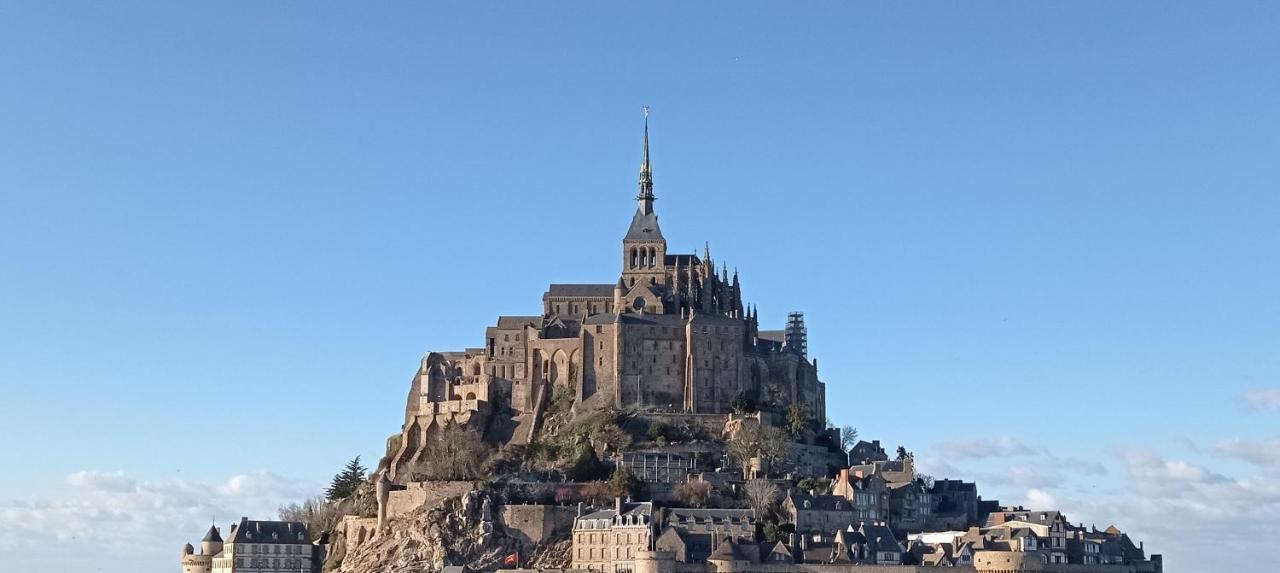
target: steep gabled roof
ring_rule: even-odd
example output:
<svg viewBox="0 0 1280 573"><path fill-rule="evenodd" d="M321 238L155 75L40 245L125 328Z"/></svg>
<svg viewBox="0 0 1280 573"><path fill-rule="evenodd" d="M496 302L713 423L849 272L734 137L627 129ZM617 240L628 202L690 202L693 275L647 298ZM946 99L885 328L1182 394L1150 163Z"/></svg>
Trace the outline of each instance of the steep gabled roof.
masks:
<svg viewBox="0 0 1280 573"><path fill-rule="evenodd" d="M309 538L306 525L300 522L267 521L251 521L246 518L242 518L241 522L233 527L230 537L232 543L279 544L309 544Z"/></svg>
<svg viewBox="0 0 1280 573"><path fill-rule="evenodd" d="M665 240L660 229L656 213L652 212L645 214L637 209L626 235L623 241L663 241Z"/></svg>
<svg viewBox="0 0 1280 573"><path fill-rule="evenodd" d="M499 316L497 324L497 328L504 329L514 329L523 328L526 324L530 324L536 327L540 327L542 320L542 316Z"/></svg>
<svg viewBox="0 0 1280 573"><path fill-rule="evenodd" d="M223 540L220 535L220 533L215 526L211 526L209 530L202 540L202 542L216 542L220 543L224 541Z"/></svg>

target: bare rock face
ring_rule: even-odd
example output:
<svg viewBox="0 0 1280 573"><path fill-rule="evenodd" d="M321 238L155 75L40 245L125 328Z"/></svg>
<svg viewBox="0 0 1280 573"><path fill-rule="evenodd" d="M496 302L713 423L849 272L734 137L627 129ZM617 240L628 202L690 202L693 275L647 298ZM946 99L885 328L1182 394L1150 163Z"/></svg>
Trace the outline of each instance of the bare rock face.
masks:
<svg viewBox="0 0 1280 573"><path fill-rule="evenodd" d="M354 547L344 540L334 540L343 545L343 554L333 553L325 569L342 573L400 573L439 572L447 565L465 565L470 570L491 570L503 567L503 559L514 553L519 554L522 565L548 563L543 567L558 567L569 562L571 547L568 539L538 547L522 543L494 524L491 513L496 501L489 491L475 491L445 499L433 505L428 505L391 522L388 528L372 539Z"/></svg>

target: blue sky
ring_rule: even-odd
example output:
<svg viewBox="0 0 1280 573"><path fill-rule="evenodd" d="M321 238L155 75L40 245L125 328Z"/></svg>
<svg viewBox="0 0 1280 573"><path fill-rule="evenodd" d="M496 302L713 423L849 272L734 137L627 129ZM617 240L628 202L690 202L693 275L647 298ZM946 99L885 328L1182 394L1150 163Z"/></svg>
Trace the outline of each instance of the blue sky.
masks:
<svg viewBox="0 0 1280 573"><path fill-rule="evenodd" d="M781 325L787 310L805 310L834 422L915 451L933 473L978 480L986 498L1060 507L1075 521L1117 522L1170 559L1170 572L1251 567L1243 553L1202 554L1200 548L1257 548L1226 533L1280 525L1280 243L1280 34L1280 7L1264 2L832 3L485 4L404 2L361 8L296 2L145 3L12 2L0 7L0 430L8 472L0 473L0 561L60 570L107 555L102 571L171 571L181 542L198 539L210 517L268 516L279 503L314 491L350 456L375 460L398 421L411 375L423 351L475 346L496 315L535 312L546 283L613 281L637 178L642 105L651 105L656 205L673 250L693 250L709 240L715 258L737 267L766 327Z"/></svg>

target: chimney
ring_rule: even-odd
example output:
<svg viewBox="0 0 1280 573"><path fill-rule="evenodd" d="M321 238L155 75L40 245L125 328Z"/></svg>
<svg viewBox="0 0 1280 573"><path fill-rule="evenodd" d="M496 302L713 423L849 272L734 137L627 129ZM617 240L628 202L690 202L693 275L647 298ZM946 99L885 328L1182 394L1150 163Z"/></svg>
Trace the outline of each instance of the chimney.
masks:
<svg viewBox="0 0 1280 573"><path fill-rule="evenodd" d="M583 515L584 503L580 500L577 505L577 517L581 517Z"/></svg>
<svg viewBox="0 0 1280 573"><path fill-rule="evenodd" d="M622 516L622 497L615 497L615 512L616 516Z"/></svg>

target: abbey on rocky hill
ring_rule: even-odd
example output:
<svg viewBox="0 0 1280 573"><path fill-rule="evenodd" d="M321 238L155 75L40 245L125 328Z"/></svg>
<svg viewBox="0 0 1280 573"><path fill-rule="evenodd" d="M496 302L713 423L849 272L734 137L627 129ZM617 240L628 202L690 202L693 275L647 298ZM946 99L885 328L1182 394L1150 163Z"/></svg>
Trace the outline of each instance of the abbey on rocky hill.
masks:
<svg viewBox="0 0 1280 573"><path fill-rule="evenodd" d="M816 360L808 359L803 315L791 312L784 330L760 331L757 312L744 303L738 275L723 265L718 271L707 247L701 253L670 253L655 210L646 113L637 207L621 243L621 272L616 281L597 284L552 284L544 294L541 315L499 317L495 325L487 328L482 348L427 353L413 379L402 432L389 464L392 478L413 463L434 431L451 422L488 427L490 416L510 416L509 430L496 438L488 431L485 439L506 443L526 443L534 436L543 406L557 387L574 389L574 412L611 409L693 414L727 414L746 401L767 414L779 414L790 405L800 404L813 419L825 420L825 387L818 377Z"/></svg>

